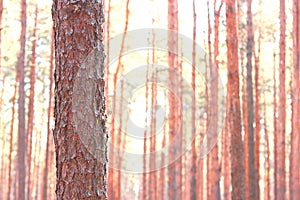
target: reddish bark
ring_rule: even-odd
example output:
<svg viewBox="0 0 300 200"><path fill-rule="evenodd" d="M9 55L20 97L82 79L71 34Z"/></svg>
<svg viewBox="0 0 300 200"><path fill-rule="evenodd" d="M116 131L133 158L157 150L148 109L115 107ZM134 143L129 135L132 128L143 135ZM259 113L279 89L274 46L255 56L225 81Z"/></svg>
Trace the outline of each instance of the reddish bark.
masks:
<svg viewBox="0 0 300 200"><path fill-rule="evenodd" d="M260 110L259 106L260 100L259 81L259 68L260 60L259 56L260 52L258 52L258 56L256 57L255 58L255 165L256 179L253 185L253 187L256 187L256 196L252 196L256 199L259 199L260 193L259 187L260 173L260 148ZM258 46L260 46L260 40L258 43Z"/></svg>
<svg viewBox="0 0 300 200"><path fill-rule="evenodd" d="M228 78L227 88L228 102L228 130L231 135L230 139L231 165L231 172L232 194L232 199L244 199L245 197L244 162L244 155L241 132L241 119L239 95L239 80L238 57L238 44L237 33L235 0L228 0L226 3L226 13L227 47L228 51L227 52Z"/></svg>
<svg viewBox="0 0 300 200"><path fill-rule="evenodd" d="M277 162L276 155L277 149L276 145L277 137L277 129L278 131L277 124L277 89L276 72L276 54L274 49L273 56L273 61L274 65L273 68L273 79L274 83L273 88L274 91L273 96L273 119L274 137L274 175L274 198L275 198L277 193L276 189L277 181L276 175L277 167Z"/></svg>
<svg viewBox="0 0 300 200"><path fill-rule="evenodd" d="M299 78L300 56L300 4L298 0L294 0L293 3L293 68L292 91L292 128L291 143L290 166L290 198L294 200L300 199L300 173L299 168L300 158L299 154L300 136L299 137L300 131L300 120L299 120L300 102L299 103L300 96L299 84L300 84Z"/></svg>
<svg viewBox="0 0 300 200"><path fill-rule="evenodd" d="M286 190L285 177L285 136L286 114L286 101L285 78L285 67L286 69L285 60L285 54L286 43L285 39L286 37L285 33L286 29L285 0L280 0L280 39L279 50L280 48L279 57L279 93L278 116L278 131L276 139L276 153L275 151L276 159L276 190L277 194L276 199L285 199Z"/></svg>
<svg viewBox="0 0 300 200"><path fill-rule="evenodd" d="M208 25L209 23L208 30L209 28L208 35L209 63L209 93L208 98L209 96L208 103L208 125L207 129L208 133L208 144L212 143L210 140L218 136L218 131L218 73L218 62L217 57L219 53L219 46L218 48L219 40L218 36L219 16L222 4L222 2L219 8L216 7L216 1L214 1L214 11L215 15L214 30L214 57L212 57L211 42L211 36L212 29L210 23L210 15L208 14ZM207 179L208 187L208 199L220 199L220 188L219 184L220 176L219 162L218 153L218 143L212 149L208 157L208 181ZM208 8L208 12L209 14L209 2L207 2ZM215 63L213 65L213 59Z"/></svg>
<svg viewBox="0 0 300 200"><path fill-rule="evenodd" d="M247 51L247 62L246 66L247 70L247 77L246 75L247 83L247 116L248 134L247 132L248 152L244 155L248 157L248 167L247 165L248 171L247 178L249 182L247 184L249 188L246 193L250 196L246 196L247 199L257 199L257 191L256 172L257 174L255 163L257 162L255 158L255 154L254 131L253 125L254 121L254 115L253 94L252 71L253 66L252 65L252 57L253 53L254 39L252 19L252 0L247 0L247 43L246 47Z"/></svg>
<svg viewBox="0 0 300 200"><path fill-rule="evenodd" d="M168 65L176 70L178 67L178 60L176 56L178 48L178 39L174 33L178 32L178 0L168 0L168 31L175 31L168 35L168 47L173 52L169 51L168 60ZM174 149L169 149L169 160L172 164L168 166L168 199L175 199L181 196L181 184L180 186L181 178L181 172L179 162L181 162L181 159L176 160L174 163L176 152L180 149L176 149L172 148ZM175 135L177 131L177 125L176 121L178 116L178 106L173 95L169 94L169 106L170 106L168 123L169 121L169 141L173 141ZM169 78L170 82L170 87L174 89L173 82L177 80L170 74Z"/></svg>
<svg viewBox="0 0 300 200"><path fill-rule="evenodd" d="M226 112L225 123L225 127L222 134L222 153L223 151L222 158L222 174L224 178L223 199L231 199L231 175L230 177L231 171L231 167L230 156L231 158L230 151L230 139L228 121L229 109L228 95L226 98Z"/></svg>
<svg viewBox="0 0 300 200"><path fill-rule="evenodd" d="M53 2L52 13L54 24L55 52L55 60L56 64L55 73L55 106L54 110L55 122L55 128L53 133L56 153L56 173L57 177L56 192L57 199L107 199L106 188L106 169L107 165L106 150L106 144L107 136L105 123L104 81L102 76L104 68L104 55L102 42L103 38L103 31L102 27L104 18L102 1L74 1L73 3L54 0ZM98 158L87 149L75 128L76 128L72 119L75 114L72 109L77 105L72 105L73 95L73 89L75 85L75 80L81 64L91 51L98 50L100 70L101 77L97 77L92 79L95 89L93 100L94 109L98 114L90 113L100 130L97 129L95 134L91 133L94 132L87 126L87 132L82 134L89 136L92 144L96 144L95 137L97 133L102 141L96 141L101 153ZM78 127L85 123L83 119L78 119ZM88 93L84 87L83 94Z"/></svg>
<svg viewBox="0 0 300 200"><path fill-rule="evenodd" d="M192 151L191 165L191 169L190 178L191 176L190 185L190 199L192 200L196 200L197 198L197 194L201 196L202 196L202 183L198 185L196 180L198 180L199 183L199 179L202 180L203 176L201 176L197 179L197 175L199 171L197 164L196 140L193 140L192 144L191 153ZM196 87L195 84L195 80L196 50L196 43L195 45L196 38L197 20L195 4L195 0L193 0L193 38L194 44L193 42L192 62L192 85L194 92ZM195 125L196 115L195 117L195 112L192 112L192 117L191 121L192 129L192 136L194 139L196 129ZM196 104L195 100L195 96L192 97L192 108L194 109ZM196 188L194 187L197 186Z"/></svg>

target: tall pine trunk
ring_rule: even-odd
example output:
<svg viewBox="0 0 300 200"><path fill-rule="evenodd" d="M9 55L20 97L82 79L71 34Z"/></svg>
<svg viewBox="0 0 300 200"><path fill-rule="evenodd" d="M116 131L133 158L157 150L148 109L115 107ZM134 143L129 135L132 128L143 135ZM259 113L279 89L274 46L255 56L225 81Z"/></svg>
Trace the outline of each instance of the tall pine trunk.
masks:
<svg viewBox="0 0 300 200"><path fill-rule="evenodd" d="M245 197L244 162L244 155L242 139L241 132L241 115L240 106L239 83L238 51L237 25L236 22L236 0L228 0L226 3L226 20L227 42L227 60L228 70L227 74L228 80L227 86L228 104L228 130L230 134L230 143L231 165L231 174L232 194L232 199L244 199Z"/></svg>
<svg viewBox="0 0 300 200"><path fill-rule="evenodd" d="M17 147L18 166L17 164L18 170L18 200L25 200L26 173L26 166L25 162L26 154L26 143L25 120L25 57L26 35L26 15L27 9L26 0L21 0L21 34L20 39L21 45L18 63L19 86L18 113L18 139L17 143L18 149Z"/></svg>
<svg viewBox="0 0 300 200"><path fill-rule="evenodd" d="M178 0L168 0L168 30L173 32L168 35L168 48L173 51L169 51L168 60L168 65L176 70L177 70L178 66L178 61L177 57L178 49L178 39L176 36L176 32L178 32ZM179 185L181 177L177 175L181 172L179 166L180 159L174 162L176 153L178 149L173 148L169 150L169 163L173 163L168 166L168 199L175 199L181 197L181 186ZM177 131L177 119L178 111L177 107L176 102L173 95L169 94L169 117L169 141L173 140ZM169 78L170 87L175 89L173 84L174 80L176 82L175 78L170 73Z"/></svg>
<svg viewBox="0 0 300 200"><path fill-rule="evenodd" d="M300 199L300 172L299 168L300 158L299 154L300 150L299 148L300 142L300 126L299 113L300 107L299 103L300 93L299 87L300 81L299 82L300 52L300 4L298 0L294 0L293 3L293 69L292 92L292 130L291 143L290 166L290 193L291 199L295 200Z"/></svg>
<svg viewBox="0 0 300 200"><path fill-rule="evenodd" d="M252 64L254 40L253 28L252 19L252 0L247 0L247 42L246 49L247 61L246 65L247 73L246 77L247 81L247 129L248 131L247 136L248 148L248 152L246 152L245 156L248 156L248 164L247 169L248 174L246 175L249 182L246 184L249 186L249 190L246 194L250 195L245 197L248 199L256 199L257 189L256 185L258 184L256 181L256 175L255 162L256 164L255 155L254 132L253 123L254 125L254 111L253 94L252 71L253 66Z"/></svg>
<svg viewBox="0 0 300 200"><path fill-rule="evenodd" d="M286 66L285 63L285 59L286 51L285 53L286 43L286 37L285 33L286 29L285 0L280 0L280 38L279 51L280 49L279 56L279 92L278 115L278 132L276 138L276 153L275 151L276 159L276 188L277 194L276 199L285 199L286 187L285 180L286 182L285 175L285 147L285 136L286 114L286 101L285 78L285 70Z"/></svg>
<svg viewBox="0 0 300 200"><path fill-rule="evenodd" d="M27 199L31 199L31 187L30 189L31 181L31 168L32 148L32 136L34 121L34 108L35 88L35 83L36 75L35 77L36 69L36 55L37 37L37 33L36 35L37 29L38 8L37 3L36 5L35 16L35 20L33 32L32 51L31 60L30 77L30 90L28 106L28 115L27 124L26 137L27 145L27 157L26 161L28 166L27 167Z"/></svg>
<svg viewBox="0 0 300 200"><path fill-rule="evenodd" d="M104 61L103 32L102 25L104 21L103 6L102 2L94 0L88 1L78 1L68 2L53 0L52 14L54 23L55 55L56 68L55 69L55 106L54 110L55 122L55 128L53 133L56 153L56 173L57 177L56 192L57 199L107 199L106 183L107 151L106 146L107 135L105 125L104 78ZM90 55L90 61L81 66L88 55ZM96 71L99 73L89 75L87 70ZM87 118L94 121L94 125L86 121ZM81 105L81 102L88 104L89 105ZM83 95L84 99L78 100ZM93 65L89 62L96 63Z"/></svg>

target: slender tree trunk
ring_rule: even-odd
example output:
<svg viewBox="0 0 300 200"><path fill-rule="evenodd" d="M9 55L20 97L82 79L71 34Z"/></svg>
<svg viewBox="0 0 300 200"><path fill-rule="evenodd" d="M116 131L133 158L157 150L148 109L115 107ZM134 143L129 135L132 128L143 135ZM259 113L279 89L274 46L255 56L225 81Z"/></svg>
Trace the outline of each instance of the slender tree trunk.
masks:
<svg viewBox="0 0 300 200"><path fill-rule="evenodd" d="M286 25L285 4L285 0L280 0L280 43L279 47L280 51L279 56L279 87L278 122L278 129L276 145L276 162L277 166L276 177L277 180L276 185L277 194L276 199L285 199L286 187L285 180L286 182L285 175L285 136L286 114L286 101L285 78L285 67L286 69L285 60L285 50L286 46L285 37Z"/></svg>
<svg viewBox="0 0 300 200"><path fill-rule="evenodd" d="M51 140L50 142L51 130L51 120L53 104L52 105L53 97L53 71L54 67L53 63L54 49L54 45L53 30L51 33L51 39L50 56L50 60L49 79L49 98L48 107L47 120L48 118L47 125L47 138L45 156L45 167L43 173L43 178L41 191L41 195L42 195L41 199L46 200L48 196L47 194L48 192L48 181L49 167L51 166L49 161L50 153L50 146Z"/></svg>
<svg viewBox="0 0 300 200"><path fill-rule="evenodd" d="M300 107L299 103L300 95L299 85L300 83L299 78L300 56L300 4L298 0L294 0L293 3L293 69L292 92L292 130L291 143L290 166L290 196L292 200L300 199L300 172L299 168L300 158L299 154L300 136L299 137L300 132L300 128L299 111Z"/></svg>
<svg viewBox="0 0 300 200"><path fill-rule="evenodd" d="M34 120L34 107L35 87L35 82L36 76L35 78L36 68L36 55L37 35L36 33L37 29L38 7L36 3L36 5L35 16L35 20L33 33L32 50L31 66L30 71L30 91L28 107L28 111L27 128L26 132L27 148L27 157L26 161L28 166L27 169L27 199L30 199L31 191L30 184L31 186L31 172L32 142L32 136Z"/></svg>
<svg viewBox="0 0 300 200"><path fill-rule="evenodd" d="M113 179L113 189L112 197L109 198L115 199L117 200L121 198L121 175L120 171L113 171L113 168L112 171L111 175ZM126 33L128 29L129 17L130 12L129 7L130 0L126 0L126 9L125 14L126 18L125 23L122 40L121 42L120 55L122 55L123 50L125 41ZM112 130L111 143L120 147L121 147L122 137L121 139L121 134L117 134L121 131L120 127L116 135L115 128L115 119L113 116L112 121ZM116 89L118 77L122 75L123 71L123 66L121 58L121 56L119 56L118 61L118 65L115 73L113 79L114 89ZM118 149L117 152L115 152L111 151L110 156L112 158L114 165L118 166L119 170L120 169L122 164L122 160L120 156L120 152ZM123 105L116 105L116 97L115 99L116 94L114 94L112 102L113 111L111 112L115 113L115 110L116 106L122 106ZM123 84L122 87L122 94L120 95L123 95ZM119 122L122 123L122 120ZM118 126L121 127L121 124Z"/></svg>
<svg viewBox="0 0 300 200"><path fill-rule="evenodd" d="M273 57L273 65L274 63L273 70L273 83L274 81L273 89L274 93L273 94L273 118L274 136L274 171L273 169L274 173L273 175L274 179L274 199L276 198L277 194L276 186L277 184L277 174L276 176L277 168L277 160L276 156L277 150L277 144L276 146L278 128L277 125L277 89L276 72L276 53L274 48Z"/></svg>
<svg viewBox="0 0 300 200"><path fill-rule="evenodd" d="M196 144L196 140L194 140L193 139L191 152L192 152L191 164L191 168L190 193L190 199L192 200L196 200L197 198L197 193L201 193L202 195L202 189L200 183L198 186L197 181L198 179L198 181L203 178L202 176L197 179L197 170L199 170L197 166L197 157ZM196 34L197 25L196 20L197 20L195 4L195 0L193 0L193 38L194 44L193 42L192 63L192 86L194 91L196 87L195 84L195 80L196 50L196 45L195 43L197 35ZM195 117L195 112L192 112L192 117L191 121L192 129L192 138L194 138L196 129L195 125L196 115ZM193 96L192 97L192 106L194 110L196 103L195 98L197 97Z"/></svg>
<svg viewBox="0 0 300 200"><path fill-rule="evenodd" d="M228 100L229 100L228 96L226 96L226 110L225 125L225 129L223 130L222 137L222 153L223 151L222 158L222 174L224 178L223 199L231 199L231 175L230 177L231 172L231 168L230 157L231 157L230 152L230 142L229 127L228 123L229 109L229 104Z"/></svg>
<svg viewBox="0 0 300 200"><path fill-rule="evenodd" d="M247 115L248 135L247 133L248 139L247 137L248 145L248 151L246 155L244 156L248 156L248 175L247 173L248 178L247 178L249 182L247 184L249 187L249 196L246 196L247 199L253 199L253 200L257 198L256 193L257 195L256 177L255 162L256 164L255 155L254 132L253 124L254 122L254 117L253 94L252 71L252 59L254 42L254 38L252 20L252 0L247 0L247 8L248 6L247 15L247 43L246 47L247 51L247 62L246 66L247 70L247 77L246 75L247 83Z"/></svg>
<svg viewBox="0 0 300 200"><path fill-rule="evenodd" d="M102 2L94 0L88 1L80 1L66 2L55 0L53 1L52 14L54 23L55 55L56 66L55 71L55 106L54 113L55 119L54 140L56 152L56 172L57 176L56 193L57 199L107 199L106 183L107 147L106 149L107 136L105 124L104 79L104 48L102 43L103 37L103 32L102 25L104 20L103 7ZM96 68L88 62L82 68L81 65L89 54L91 56L90 61L95 63ZM78 102L75 101L83 95L87 100L78 100L88 105L78 107ZM98 75L93 75L89 79L89 71L96 70ZM74 79L79 75L80 79ZM90 121L94 121L91 127ZM86 143L92 145L85 145L83 139ZM85 121L88 117L89 122Z"/></svg>
<svg viewBox="0 0 300 200"><path fill-rule="evenodd" d="M168 48L173 50L169 51L168 60L168 65L176 70L178 67L178 60L176 56L176 50L178 50L178 43L177 38L174 33L178 31L178 0L168 0L168 31L174 31L173 33L169 34L168 39ZM176 185L180 182L178 175L179 171L178 168L180 160L178 160L172 164L168 166L168 199L174 199L181 197L180 185ZM170 109L169 114L169 141L173 140L175 135L178 130L177 129L176 123L178 108L174 99L174 98L170 93L169 98L169 103ZM171 163L175 160L176 151L179 149L169 149L169 157ZM172 82L179 80L174 80L175 76L174 78L170 73L169 79L170 87L173 88Z"/></svg>
<svg viewBox="0 0 300 200"><path fill-rule="evenodd" d="M256 188L256 194L255 199L260 199L260 191L259 187L260 173L260 110L259 105L260 101L259 80L259 73L260 57L259 59L260 49L257 56L255 56L255 91L255 161L256 181L254 185ZM258 46L260 46L260 40L258 43Z"/></svg>
<svg viewBox="0 0 300 200"><path fill-rule="evenodd" d="M209 28L208 35L209 63L209 99L208 108L209 112L208 117L208 125L207 129L208 133L208 144L211 145L211 139L217 137L218 133L218 64L217 57L219 53L218 43L219 41L218 35L219 17L221 6L218 11L216 7L216 1L214 1L214 11L215 15L214 30L214 57L212 56L211 43L211 36L212 29L210 24L209 3L207 1L208 11L208 25L209 23L208 30ZM208 157L208 173L209 173L207 182L208 187L207 195L208 193L208 199L220 199L220 191L219 180L220 174L218 154L218 143L212 149ZM213 65L213 59L215 63Z"/></svg>
<svg viewBox="0 0 300 200"><path fill-rule="evenodd" d="M263 106L264 116L264 124L265 142L266 142L265 147L265 170L266 174L263 176L265 176L264 181L264 198L265 200L269 200L270 198L270 151L269 138L269 134L267 124L267 119L266 102L266 98L264 94L264 102Z"/></svg>
<svg viewBox="0 0 300 200"><path fill-rule="evenodd" d="M232 199L244 199L245 197L244 162L244 155L241 132L241 119L239 95L239 80L238 57L238 41L237 36L236 13L236 0L228 0L226 3L226 11L227 45L227 49L228 79L227 92L229 105L228 108L228 129L231 135L230 139L231 167Z"/></svg>
<svg viewBox="0 0 300 200"><path fill-rule="evenodd" d="M21 46L19 58L18 63L19 87L18 111L18 122L19 120L18 127L18 148L17 152L18 162L18 199L21 200L25 200L25 195L26 175L26 166L25 162L26 154L26 143L25 120L25 88L24 90L25 84L24 80L25 78L25 60L26 26L26 10L27 6L26 4L26 0L22 0L21 3L21 34L20 38Z"/></svg>
<svg viewBox="0 0 300 200"><path fill-rule="evenodd" d="M8 165L8 183L7 188L8 186L7 195L7 200L10 200L11 194L12 176L12 162L13 144L14 127L15 115L15 104L17 93L18 85L17 87L18 77L18 72L16 72L16 82L14 88L14 94L12 100L12 115L10 127L10 140L9 144L10 144L9 148Z"/></svg>

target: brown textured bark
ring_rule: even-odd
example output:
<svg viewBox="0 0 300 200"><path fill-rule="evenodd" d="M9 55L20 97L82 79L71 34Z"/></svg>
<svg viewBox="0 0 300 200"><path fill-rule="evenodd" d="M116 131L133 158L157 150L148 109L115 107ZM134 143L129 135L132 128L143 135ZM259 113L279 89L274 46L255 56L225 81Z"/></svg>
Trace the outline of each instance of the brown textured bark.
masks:
<svg viewBox="0 0 300 200"><path fill-rule="evenodd" d="M300 94L299 85L300 83L299 78L300 56L300 4L298 0L294 0L293 3L293 68L292 91L292 128L291 143L290 166L290 198L294 200L300 199L300 173L299 168L300 158L299 154L300 150L299 148L300 142L300 128L299 111L300 107L299 103Z"/></svg>
<svg viewBox="0 0 300 200"><path fill-rule="evenodd" d="M276 139L276 154L275 152L276 158L276 178L277 180L276 185L276 189L277 195L275 199L285 199L286 187L285 180L286 182L285 175L285 135L286 113L286 101L285 78L285 67L286 69L285 60L285 50L286 46L285 37L286 25L285 4L285 0L280 0L280 39L279 50L280 48L279 57L279 92L278 115L278 131Z"/></svg>
<svg viewBox="0 0 300 200"><path fill-rule="evenodd" d="M256 173L255 162L256 164L255 154L254 131L253 125L254 121L254 115L253 94L252 71L253 66L252 65L253 50L254 42L254 38L252 20L252 0L247 0L247 43L246 47L247 61L246 65L247 71L246 79L247 81L247 122L248 128L247 126L248 134L247 132L248 152L244 155L248 157L248 174L246 175L249 182L247 183L249 191L245 193L249 195L245 197L248 199L253 199L253 200L257 198L257 190Z"/></svg>
<svg viewBox="0 0 300 200"><path fill-rule="evenodd" d="M18 200L25 200L25 196L26 174L26 166L25 162L26 154L26 143L25 120L25 88L24 90L25 84L25 63L26 29L26 8L27 10L26 0L21 0L21 30L20 43L21 41L20 53L18 63L19 86L18 113L18 139L17 144L18 148L17 152L18 162L17 168L18 174Z"/></svg>
<svg viewBox="0 0 300 200"><path fill-rule="evenodd" d="M54 49L54 43L53 30L51 33L51 39L50 56L50 60L49 79L49 99L48 108L47 119L48 117L47 126L47 140L46 144L45 161L45 165L43 173L43 178L42 182L41 195L42 195L41 199L46 200L48 196L47 194L48 192L48 182L49 166L51 166L49 161L50 153L50 146L51 140L50 142L51 134L51 129L50 125L52 113L53 103L52 104L53 98L53 71L54 67L53 63Z"/></svg>
<svg viewBox="0 0 300 200"><path fill-rule="evenodd" d="M53 133L56 153L56 172L57 176L56 195L57 199L107 199L106 188L106 165L107 161L106 154L107 153L106 146L107 135L105 125L104 78L103 73L104 55L102 42L103 38L103 32L102 25L104 20L103 7L102 2L94 0L88 1L80 1L66 2L55 0L53 1L52 14L54 23L55 55L56 66L55 71L55 106L54 110L55 122L55 128ZM96 88L92 104L98 115L91 113L86 113L86 115L91 114L97 126L100 130L86 128L92 132L94 130L95 134L89 132L83 133L90 137L91 141L94 145L96 134L100 136L101 141L97 141L101 150L99 157L91 153L83 143L78 132L74 130L76 127L72 119L76 112L71 109L77 105L72 105L73 93L73 89L75 85L75 80L81 64L91 51L97 51L99 58L100 72L100 77L96 76L93 80ZM85 123L84 119L79 119L78 127ZM88 92L83 87L83 94Z"/></svg>
<svg viewBox="0 0 300 200"><path fill-rule="evenodd" d="M34 107L35 87L35 83L36 75L35 77L36 69L36 56L37 36L36 32L37 30L38 8L37 4L36 3L35 16L35 20L33 32L32 51L31 60L30 77L30 90L28 106L28 111L27 128L26 132L27 150L27 156L26 161L28 166L27 167L27 199L31 199L31 187L30 189L31 181L31 167L32 147L32 136L34 120Z"/></svg>
<svg viewBox="0 0 300 200"><path fill-rule="evenodd" d="M236 13L235 0L228 0L226 3L226 19L227 41L227 50L228 80L227 86L228 104L228 130L231 134L230 141L231 165L231 173L232 195L232 199L244 199L245 197L244 165L243 161L244 159L244 155L241 132L241 119L239 95L239 80L238 57L238 41L237 36Z"/></svg>

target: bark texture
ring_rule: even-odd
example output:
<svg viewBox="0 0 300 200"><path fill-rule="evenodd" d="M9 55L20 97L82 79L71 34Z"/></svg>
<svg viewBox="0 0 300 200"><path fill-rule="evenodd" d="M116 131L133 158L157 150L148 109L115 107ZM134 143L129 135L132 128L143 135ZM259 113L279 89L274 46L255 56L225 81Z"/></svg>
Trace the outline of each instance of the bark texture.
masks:
<svg viewBox="0 0 300 200"><path fill-rule="evenodd" d="M106 184L107 150L106 146L107 136L105 125L106 118L105 113L104 84L104 64L103 30L102 25L104 21L103 6L103 2L98 0L84 1L85 0L69 1L64 1L54 0L52 10L54 25L55 51L55 105L54 112L55 120L54 139L56 155L56 170L57 178L56 193L57 199L107 199ZM89 54L91 57L91 63L87 62L86 65L80 66ZM81 99L75 103L74 98ZM81 95L77 92L81 88ZM80 87L75 90L75 86ZM86 105L81 105L82 101ZM86 121L87 117L91 121ZM91 67L90 71L86 70ZM77 116L76 121L74 117Z"/></svg>

